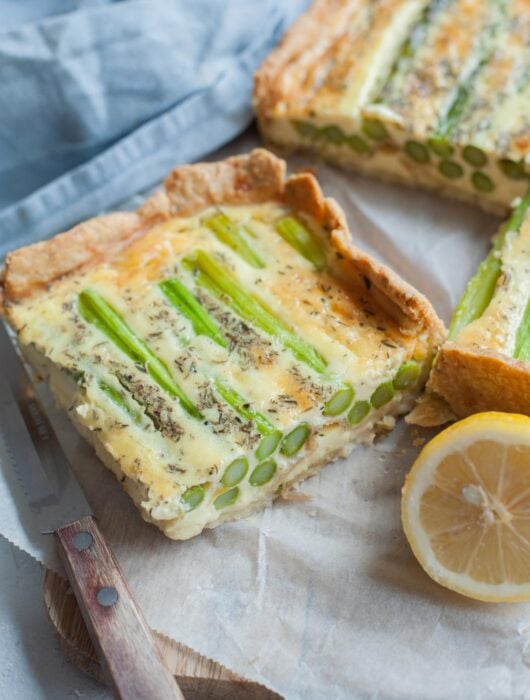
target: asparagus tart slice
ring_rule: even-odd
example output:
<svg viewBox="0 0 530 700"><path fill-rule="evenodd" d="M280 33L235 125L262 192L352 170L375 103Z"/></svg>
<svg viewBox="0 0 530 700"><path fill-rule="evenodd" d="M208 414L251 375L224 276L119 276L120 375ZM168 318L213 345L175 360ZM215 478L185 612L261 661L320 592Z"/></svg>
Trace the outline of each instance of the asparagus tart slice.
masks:
<svg viewBox="0 0 530 700"><path fill-rule="evenodd" d="M523 195L529 185L530 123L527 107L530 99L530 56L527 49L530 32L530 6L527 1L485 0L316 0L306 14L299 19L256 73L255 104L260 129L267 140L279 146L310 149L343 166L407 184L424 187L476 203L488 210L505 213L515 197Z"/></svg>
<svg viewBox="0 0 530 700"><path fill-rule="evenodd" d="M343 214L334 201L324 199L312 174L284 177L285 163L260 149L222 162L180 167L169 176L164 188L136 212L110 214L86 222L50 240L13 252L7 259L3 283L5 314L18 334L18 343L38 374L48 380L59 403L130 494L145 519L154 523L169 537L183 540L223 521L238 518L260 508L291 485L393 423L391 417L409 411L424 383L445 330L426 300L392 272L352 246Z"/></svg>
<svg viewBox="0 0 530 700"><path fill-rule="evenodd" d="M503 411L530 415L530 191L516 203L511 215L501 228L490 252L470 281L455 310L447 339L437 356L428 385L427 395L409 417L409 421L421 424L437 424L452 416L444 410L446 405L455 417L461 417L484 411Z"/></svg>

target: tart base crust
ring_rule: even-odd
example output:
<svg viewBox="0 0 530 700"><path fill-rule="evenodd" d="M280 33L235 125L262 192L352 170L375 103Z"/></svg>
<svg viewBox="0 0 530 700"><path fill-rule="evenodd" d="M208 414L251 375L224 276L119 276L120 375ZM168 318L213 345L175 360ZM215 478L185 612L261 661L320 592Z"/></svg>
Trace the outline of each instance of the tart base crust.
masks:
<svg viewBox="0 0 530 700"><path fill-rule="evenodd" d="M441 349L436 359L428 384L428 389L445 399L452 411L460 418L483 411L502 411L530 415L530 364L509 357L497 352L485 350L475 351L448 341Z"/></svg>

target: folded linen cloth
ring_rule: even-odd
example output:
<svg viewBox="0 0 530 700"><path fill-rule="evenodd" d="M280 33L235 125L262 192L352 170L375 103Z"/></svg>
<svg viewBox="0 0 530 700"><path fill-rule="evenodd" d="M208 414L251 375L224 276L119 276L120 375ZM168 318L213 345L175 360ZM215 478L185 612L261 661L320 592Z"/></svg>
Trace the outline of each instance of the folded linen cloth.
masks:
<svg viewBox="0 0 530 700"><path fill-rule="evenodd" d="M307 5L309 0L124 0L115 3L108 0L26 0L22 3L0 0L0 215L0 258L10 249L58 232L89 216L113 207L130 195L156 183L176 164L201 158L233 138L246 127L252 118L250 102L253 72L287 26Z"/></svg>

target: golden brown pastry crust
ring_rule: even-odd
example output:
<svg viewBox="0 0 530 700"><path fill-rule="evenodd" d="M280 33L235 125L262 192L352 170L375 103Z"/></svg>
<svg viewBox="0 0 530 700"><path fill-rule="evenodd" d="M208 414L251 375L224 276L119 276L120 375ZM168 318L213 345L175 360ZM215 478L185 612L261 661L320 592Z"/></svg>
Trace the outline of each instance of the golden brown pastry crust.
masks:
<svg viewBox="0 0 530 700"><path fill-rule="evenodd" d="M332 44L335 36L343 33L348 17L355 10L350 0L316 0L305 13L300 16L284 35L279 44L268 56L255 74L254 93L254 105L259 123L263 122L271 111L280 110L282 102L288 98L292 101L293 93L297 89L296 78L300 78L298 85L302 84L304 70L318 60L320 53L324 50L323 41L328 45ZM295 61L300 62L299 75L293 77L293 82L286 83L287 68Z"/></svg>
<svg viewBox="0 0 530 700"><path fill-rule="evenodd" d="M48 240L19 249L7 255L3 277L4 303L12 302L44 289L56 279L96 264L136 238L146 233L149 228L162 220L177 216L187 216L204 208L217 204L234 204L257 203L282 196L286 164L264 149L255 149L248 155L232 157L217 163L199 163L176 168L165 181L165 190L157 193L143 204L136 212L113 213L90 219Z"/></svg>
<svg viewBox="0 0 530 700"><path fill-rule="evenodd" d="M135 235L141 232L143 225L142 218L136 213L125 213L117 212L87 220L64 233L59 234L49 240L40 242L14 251L7 255L2 282L5 301L19 299L38 290L43 290L56 279L102 260L114 249L131 241Z"/></svg>
<svg viewBox="0 0 530 700"><path fill-rule="evenodd" d="M10 305L28 296L42 292L56 280L96 264L147 231L162 220L177 216L188 216L202 209L219 204L248 204L280 199L296 210L313 216L329 234L331 245L342 258L342 264L352 276L356 276L374 288L370 293L378 295L378 300L394 317L398 317L411 332L430 331L434 345L441 343L444 336L444 328L427 299L403 281L387 267L377 262L352 245L344 214L337 203L331 198L325 198L314 176L309 173L294 174L285 180L285 162L266 150L258 148L246 155L234 156L220 162L185 165L177 168L166 178L164 191L158 192L133 213L115 213L91 219L51 239L22 248L7 256L3 279L4 306L8 316Z"/></svg>
<svg viewBox="0 0 530 700"><path fill-rule="evenodd" d="M475 351L453 342L447 342L439 352L428 383L428 389L443 397L457 417L464 417L478 412L491 410L520 413L530 415L530 363L516 360L500 353L488 350Z"/></svg>

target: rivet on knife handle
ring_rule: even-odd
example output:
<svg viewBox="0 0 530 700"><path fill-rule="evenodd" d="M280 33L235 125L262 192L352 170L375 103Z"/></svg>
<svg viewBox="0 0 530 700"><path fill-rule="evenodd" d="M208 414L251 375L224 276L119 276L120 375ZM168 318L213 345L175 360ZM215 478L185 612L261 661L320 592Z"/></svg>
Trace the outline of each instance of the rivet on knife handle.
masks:
<svg viewBox="0 0 530 700"><path fill-rule="evenodd" d="M100 531L93 517L87 517L58 530L55 535L68 577L88 628L116 697L125 700L174 700L183 698L174 678L164 665L151 632L128 586L120 567Z"/></svg>

